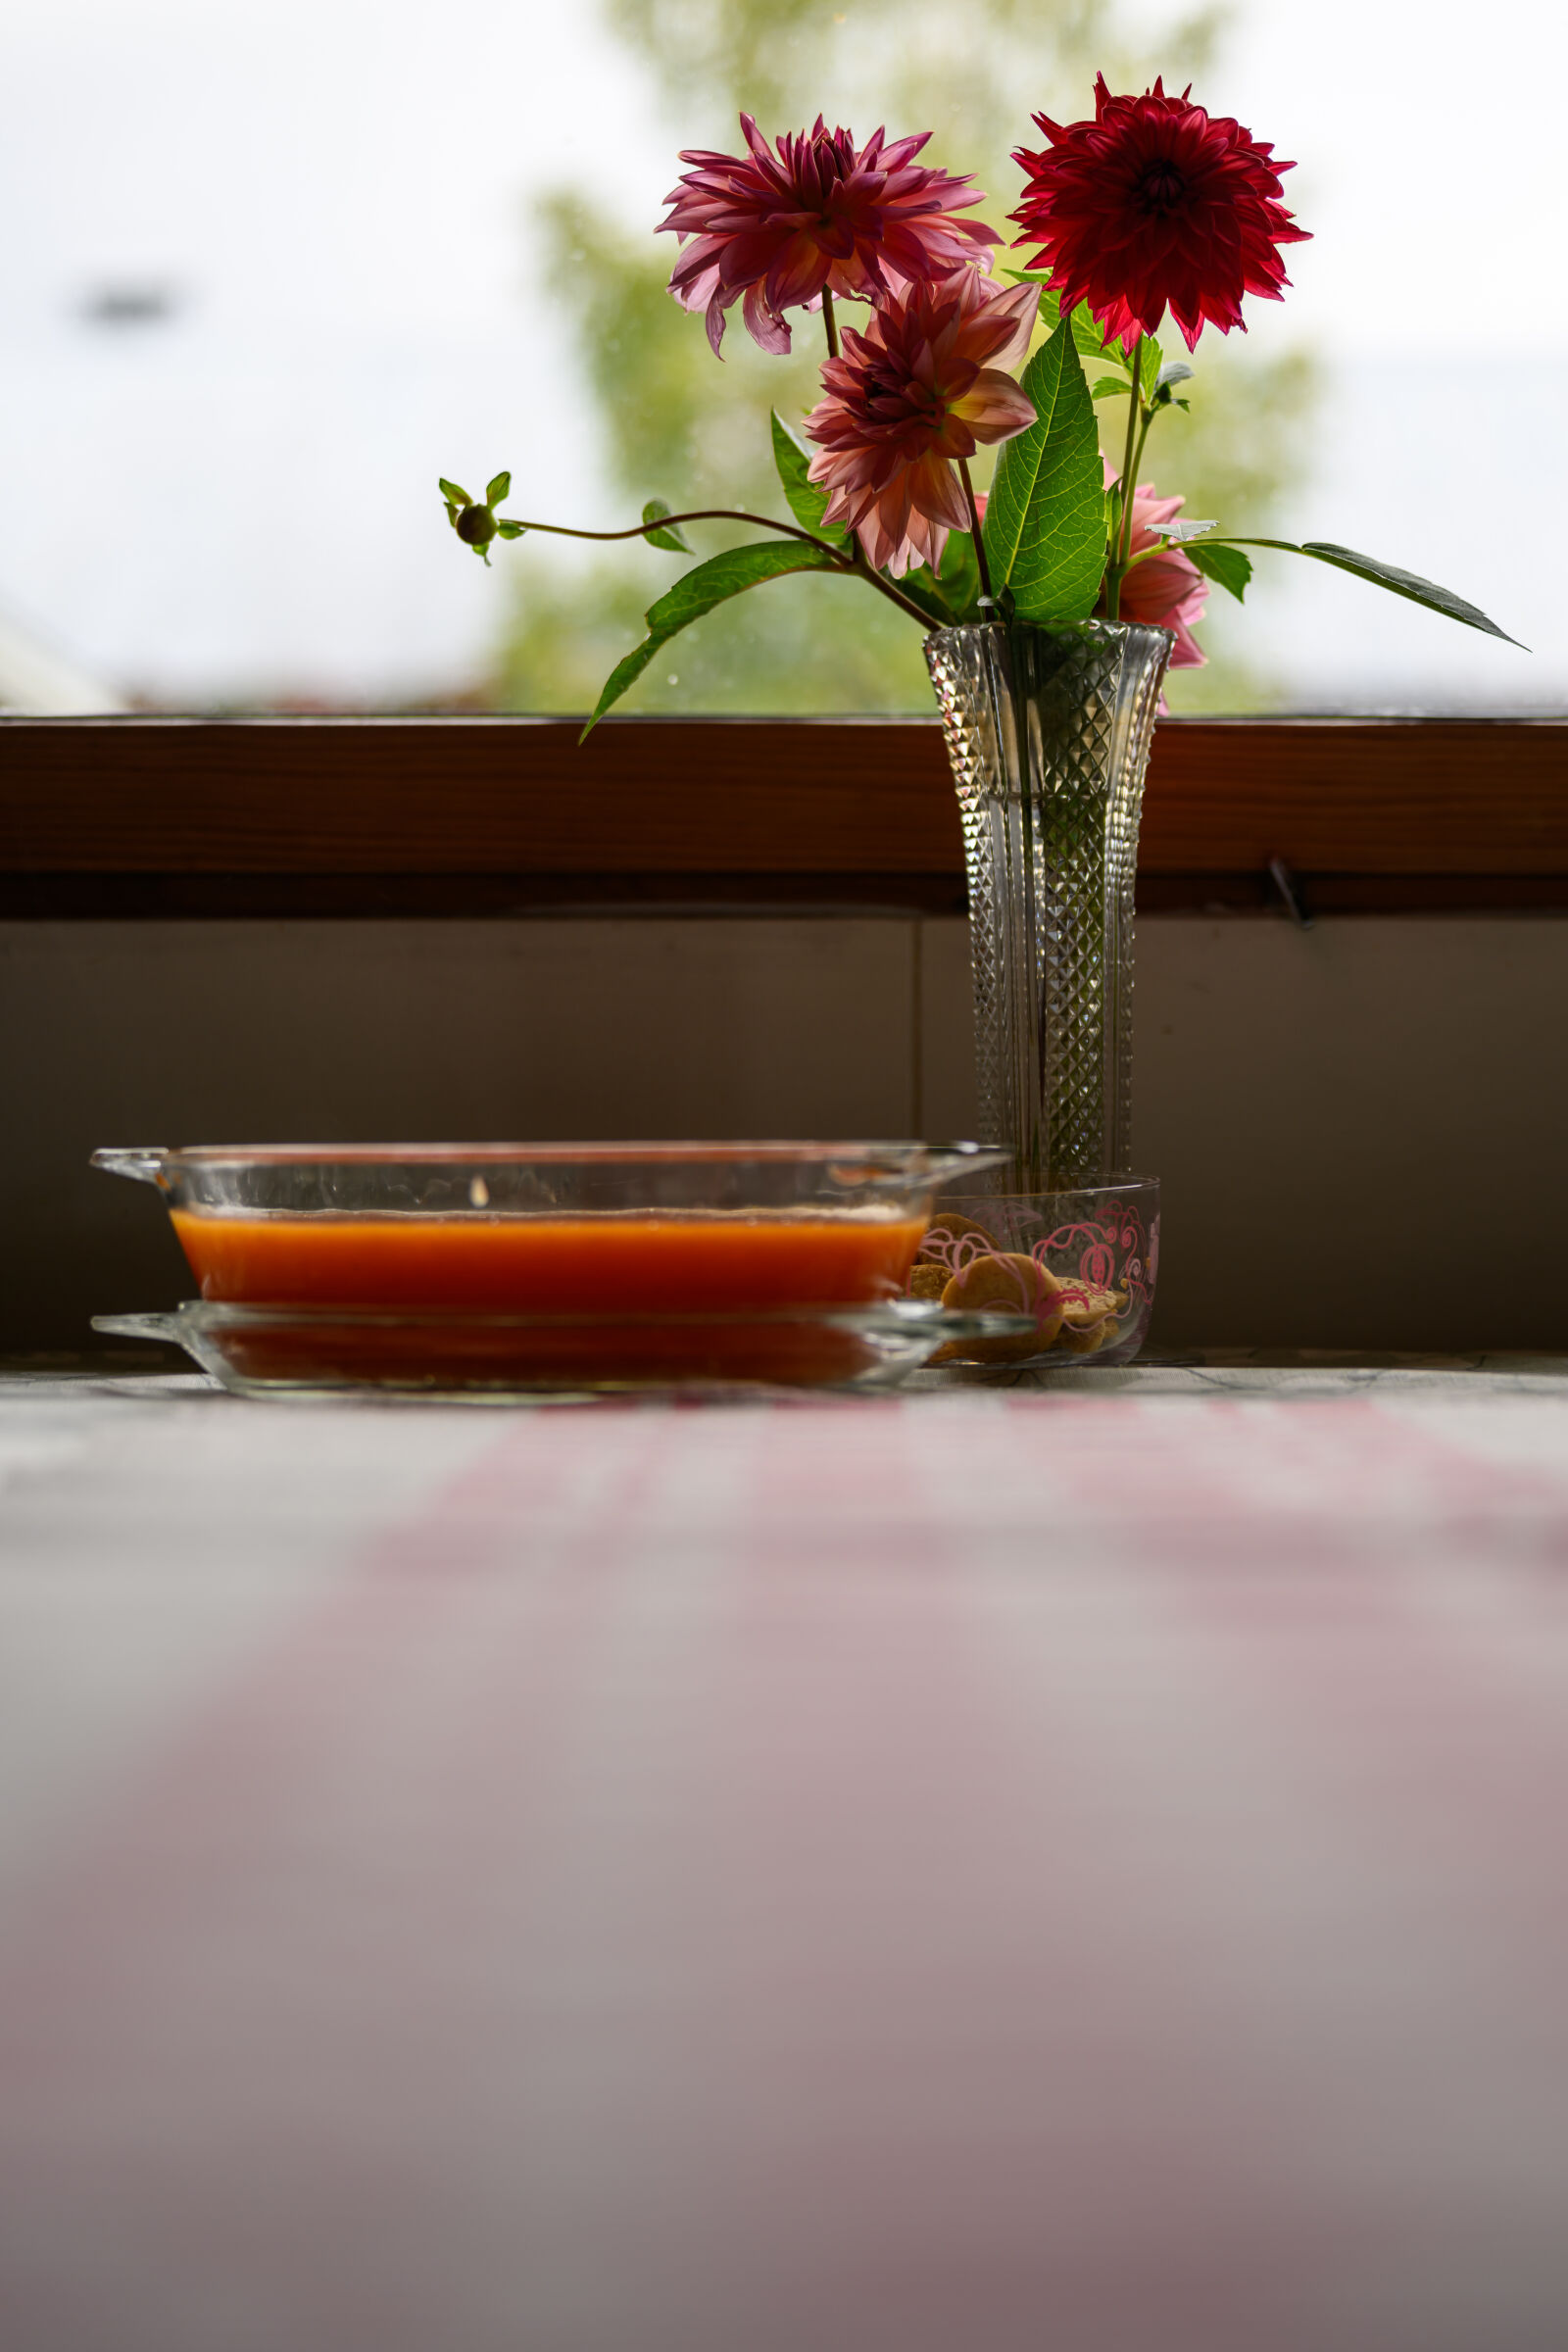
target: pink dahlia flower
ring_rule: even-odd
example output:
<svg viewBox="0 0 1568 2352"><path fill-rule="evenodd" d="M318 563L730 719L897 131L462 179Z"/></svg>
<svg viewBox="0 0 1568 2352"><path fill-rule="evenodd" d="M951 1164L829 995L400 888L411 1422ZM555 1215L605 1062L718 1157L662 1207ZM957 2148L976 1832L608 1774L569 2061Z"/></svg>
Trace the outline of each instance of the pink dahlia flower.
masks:
<svg viewBox="0 0 1568 2352"><path fill-rule="evenodd" d="M910 284L869 315L863 330L846 330L841 357L824 363L821 373L826 396L806 419L805 430L820 451L809 466L809 479L830 492L824 520L855 530L870 564L900 576L915 561L939 567L949 528L968 529L970 517L954 461L973 456L978 444L1004 442L1036 421L1034 405L1004 369L1022 361L1035 320L1039 292L1028 284L1002 292L970 267L932 283Z"/></svg>
<svg viewBox="0 0 1568 2352"><path fill-rule="evenodd" d="M1041 114L1033 118L1052 144L1047 152L1013 151L1027 177L1025 200L1011 217L1025 231L1018 244L1036 243L1035 266L1048 270L1063 311L1085 302L1106 334L1130 347L1139 331L1157 332L1168 306L1191 349L1207 321L1223 332L1245 325L1240 305L1245 294L1279 299L1288 283L1278 247L1308 237L1281 202L1281 173L1294 169L1232 118L1212 117L1189 99L1165 94L1160 79L1144 95L1111 95L1102 75L1097 77L1095 118L1063 125Z"/></svg>
<svg viewBox="0 0 1568 2352"><path fill-rule="evenodd" d="M1162 542L1154 526L1172 521L1185 503L1184 496L1159 498L1151 482L1135 488L1130 554L1143 556L1146 550L1158 549L1134 565L1122 578L1119 601L1120 616L1125 621L1172 629L1176 640L1167 667L1204 666L1206 658L1191 632L1202 620L1209 583L1178 546ZM1105 464L1106 487L1116 479L1115 471Z"/></svg>
<svg viewBox="0 0 1568 2352"><path fill-rule="evenodd" d="M709 340L718 354L728 309L744 295L743 320L756 341L769 353L788 353L791 340L784 310L815 304L824 293L880 302L904 282L936 278L979 259L978 250L1004 242L997 230L953 216L985 200L967 176L955 176L912 161L932 134L917 134L887 145L880 127L861 150L842 127L829 133L820 115L810 132L778 136L775 151L747 113L740 116L747 153L739 158L707 151L682 151L681 160L694 166L665 199L671 210L659 228L675 232L684 246L667 288L687 310L706 310Z"/></svg>

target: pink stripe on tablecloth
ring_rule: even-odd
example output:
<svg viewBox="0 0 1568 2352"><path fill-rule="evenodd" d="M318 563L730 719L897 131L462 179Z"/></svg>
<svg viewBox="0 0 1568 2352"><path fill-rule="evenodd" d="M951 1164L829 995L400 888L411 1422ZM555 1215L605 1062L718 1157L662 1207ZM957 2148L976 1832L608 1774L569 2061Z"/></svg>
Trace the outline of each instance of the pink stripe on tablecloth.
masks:
<svg viewBox="0 0 1568 2352"><path fill-rule="evenodd" d="M1064 2340L1202 2345L1219 2352L1274 2339L1322 2271L1329 2217L1304 2207L1298 2180L1268 2165L1270 2142L1180 1970L1151 1953L1148 1890L1081 1836L1100 1777L1098 1758L1057 1742L1049 1718L1021 1740L999 1658L982 1634L989 1596L974 1592L966 1531L930 1509L922 1488L928 1434L914 1417L885 1416L810 1463L812 1493L840 1508L871 1490L905 1501L896 1552L845 1544L827 1559L790 1558L789 1482L805 1465L775 1453L721 1652L711 1659L707 1739L726 1769L683 1848L679 1884L700 1912L715 2028L707 2067L687 2071L706 2158L686 2201L717 2227L709 2260L711 2341L746 2339L747 2302L776 2316L778 2343L1004 2344L1049 2329Z"/></svg>

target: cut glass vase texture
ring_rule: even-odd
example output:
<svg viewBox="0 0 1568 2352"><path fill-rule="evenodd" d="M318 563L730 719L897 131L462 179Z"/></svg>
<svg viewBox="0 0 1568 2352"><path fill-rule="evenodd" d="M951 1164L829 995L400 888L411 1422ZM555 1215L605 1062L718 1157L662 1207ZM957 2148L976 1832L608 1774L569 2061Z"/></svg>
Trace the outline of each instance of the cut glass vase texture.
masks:
<svg viewBox="0 0 1568 2352"><path fill-rule="evenodd" d="M939 629L925 643L959 802L967 873L980 1110L983 1135L1015 1152L1016 1175L995 1179L1001 1189L1047 1192L1102 1181L1131 1167L1133 920L1138 836L1145 776L1162 677L1174 637L1164 629L1100 620L1056 627L996 621Z"/></svg>

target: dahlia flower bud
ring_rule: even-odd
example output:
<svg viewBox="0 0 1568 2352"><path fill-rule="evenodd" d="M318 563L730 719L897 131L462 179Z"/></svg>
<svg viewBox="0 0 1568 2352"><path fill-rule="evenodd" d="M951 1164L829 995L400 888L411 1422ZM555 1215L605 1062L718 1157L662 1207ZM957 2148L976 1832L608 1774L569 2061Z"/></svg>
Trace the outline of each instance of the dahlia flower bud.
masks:
<svg viewBox="0 0 1568 2352"><path fill-rule="evenodd" d="M496 537L497 525L495 516L487 505L471 503L458 514L455 520L455 527L460 538L467 545L481 549Z"/></svg>
<svg viewBox="0 0 1568 2352"><path fill-rule="evenodd" d="M441 476L438 483L449 520L459 537L488 564L488 547L495 538L513 539L523 535L527 525L495 515L494 509L511 491L511 471L503 471L490 480L483 501L475 501L459 485Z"/></svg>

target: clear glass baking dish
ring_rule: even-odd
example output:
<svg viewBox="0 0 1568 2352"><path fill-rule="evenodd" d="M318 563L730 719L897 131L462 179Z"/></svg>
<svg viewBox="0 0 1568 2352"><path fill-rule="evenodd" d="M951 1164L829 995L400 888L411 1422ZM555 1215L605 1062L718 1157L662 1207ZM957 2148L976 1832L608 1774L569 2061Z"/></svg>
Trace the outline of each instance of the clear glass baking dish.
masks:
<svg viewBox="0 0 1568 2352"><path fill-rule="evenodd" d="M178 1345L207 1372L236 1395L318 1397L370 1392L386 1396L486 1401L653 1391L670 1393L807 1388L872 1389L894 1385L947 1346L1027 1336L1028 1318L1003 1310L956 1314L929 1302L901 1298L873 1304L806 1307L762 1312L538 1317L245 1305L191 1300L169 1312L94 1317L99 1333Z"/></svg>
<svg viewBox="0 0 1568 2352"><path fill-rule="evenodd" d="M938 1192L1002 1160L983 1146L858 1143L798 1144L258 1146L99 1151L93 1164L158 1186L203 1295L164 1328L229 1385L247 1390L354 1387L530 1393L539 1389L765 1382L819 1386L897 1376L955 1336L1020 1328L1006 1308L956 1321L902 1298Z"/></svg>

